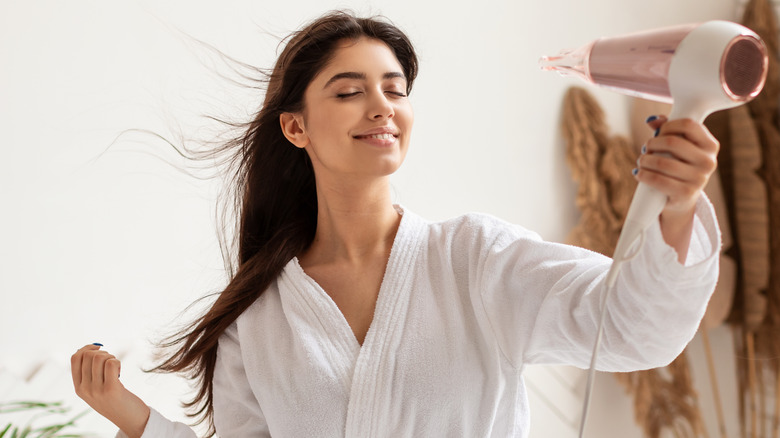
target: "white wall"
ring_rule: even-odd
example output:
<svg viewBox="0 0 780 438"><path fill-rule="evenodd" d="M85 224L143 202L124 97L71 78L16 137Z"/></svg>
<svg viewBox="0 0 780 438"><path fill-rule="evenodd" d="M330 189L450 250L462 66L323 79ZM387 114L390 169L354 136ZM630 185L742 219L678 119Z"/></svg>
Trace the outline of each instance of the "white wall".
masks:
<svg viewBox="0 0 780 438"><path fill-rule="evenodd" d="M149 342L170 331L173 318L192 300L219 287L223 281L212 219L215 184L192 180L159 161L154 154L176 159L163 145L142 146L145 137L128 135L101 156L120 131L133 127L164 131L174 120L196 136L201 114L241 114L230 107L249 109L260 97L223 85L201 61L212 59L175 29L207 42L234 57L259 66L272 66L277 40L262 31L281 36L328 9L347 6L361 13L383 13L407 31L420 52L421 70L412 98L417 116L411 151L395 182L398 202L426 217L437 220L470 211L484 211L536 230L549 240L562 241L577 217L559 129L561 99L566 87L580 84L537 69L537 58L602 36L685 22L737 18L735 0L658 0L651 2L612 0L482 1L422 2L418 0L374 1L168 1L36 0L0 3L0 158L0 369L22 374L44 359L65 363L78 346L98 340L117 353L130 351L144 364ZM560 423L559 414L576 423L582 386L582 374L565 369L532 371L533 436L574 436L574 424ZM592 436L637 436L625 398L609 379L601 379L592 418ZM158 380L128 371L128 377L164 411L175 415L177 394L154 391ZM627 98L595 90L617 132L628 132ZM89 425L107 428L97 420Z"/></svg>

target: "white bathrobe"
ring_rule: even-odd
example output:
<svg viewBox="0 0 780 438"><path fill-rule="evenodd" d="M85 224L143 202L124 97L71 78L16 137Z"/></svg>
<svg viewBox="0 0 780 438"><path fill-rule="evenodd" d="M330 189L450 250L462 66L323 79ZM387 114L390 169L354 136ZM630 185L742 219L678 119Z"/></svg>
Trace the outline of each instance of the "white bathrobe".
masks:
<svg viewBox="0 0 780 438"><path fill-rule="evenodd" d="M217 433L221 438L270 436L278 437L526 437L529 429L529 408L521 373L528 364L569 364L587 369L597 329L597 307L611 259L579 248L542 241L536 234L486 215L472 214L433 224L406 210L396 236L380 290L372 324L361 347L332 298L292 259L269 289L235 321L220 339L214 381L214 417ZM627 371L662 366L673 360L693 337L717 280L720 237L711 204L702 198L697 208L694 232L686 266L680 265L673 249L664 243L658 223L649 229L645 247L635 259L624 265L610 301L598 369L610 371ZM143 437L187 437L195 435L187 426L169 421L153 411Z"/></svg>

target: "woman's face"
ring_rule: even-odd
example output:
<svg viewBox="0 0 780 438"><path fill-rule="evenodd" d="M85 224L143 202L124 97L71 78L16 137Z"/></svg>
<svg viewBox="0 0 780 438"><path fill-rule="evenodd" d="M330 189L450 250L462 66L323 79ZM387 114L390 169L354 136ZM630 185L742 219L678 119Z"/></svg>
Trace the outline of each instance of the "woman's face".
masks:
<svg viewBox="0 0 780 438"><path fill-rule="evenodd" d="M407 153L413 120L413 112L406 93L407 85L401 66L390 48L380 40L362 38L355 41L345 41L340 44L332 59L308 86L304 96L304 110L300 116L302 120L303 141L295 145L306 149L311 159L318 180L324 177L363 179L390 175L398 169Z"/></svg>

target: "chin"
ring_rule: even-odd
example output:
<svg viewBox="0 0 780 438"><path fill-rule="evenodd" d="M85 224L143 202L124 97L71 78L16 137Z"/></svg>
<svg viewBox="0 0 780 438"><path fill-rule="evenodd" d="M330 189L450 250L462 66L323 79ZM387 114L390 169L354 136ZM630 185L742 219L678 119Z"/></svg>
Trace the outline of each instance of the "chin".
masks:
<svg viewBox="0 0 780 438"><path fill-rule="evenodd" d="M377 170L377 174L383 176L388 176L393 174L398 171L403 163L403 159L398 160L388 160L380 165Z"/></svg>

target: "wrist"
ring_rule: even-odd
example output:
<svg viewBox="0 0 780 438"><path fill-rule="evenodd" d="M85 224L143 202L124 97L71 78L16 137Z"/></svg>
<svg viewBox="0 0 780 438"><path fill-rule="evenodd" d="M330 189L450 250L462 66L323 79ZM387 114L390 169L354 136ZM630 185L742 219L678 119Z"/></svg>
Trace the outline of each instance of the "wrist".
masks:
<svg viewBox="0 0 780 438"><path fill-rule="evenodd" d="M681 210L673 209L665 209L660 216L660 225L664 241L676 251L678 255L678 261L684 265L687 254L693 228L693 222L695 214L695 205L689 208Z"/></svg>
<svg viewBox="0 0 780 438"><path fill-rule="evenodd" d="M139 398L133 394L129 393L131 397L129 398L122 415L116 419L115 425L129 438L140 438L143 434L149 420L151 413L150 408Z"/></svg>

